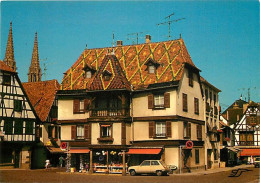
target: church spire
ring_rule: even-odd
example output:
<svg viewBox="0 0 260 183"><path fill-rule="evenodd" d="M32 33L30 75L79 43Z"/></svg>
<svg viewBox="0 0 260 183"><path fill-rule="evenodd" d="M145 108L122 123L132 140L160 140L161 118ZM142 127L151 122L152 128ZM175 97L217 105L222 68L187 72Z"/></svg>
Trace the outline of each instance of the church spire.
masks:
<svg viewBox="0 0 260 183"><path fill-rule="evenodd" d="M38 44L37 39L37 31L35 34L35 38L33 51L32 55L31 64L29 69L28 78L28 82L36 82L41 81L41 70L39 62Z"/></svg>
<svg viewBox="0 0 260 183"><path fill-rule="evenodd" d="M4 60L5 64L12 68L15 72L16 70L16 63L14 57L14 51L13 42L12 27L12 22L10 22L10 26L8 38L7 45L6 49L5 56Z"/></svg>

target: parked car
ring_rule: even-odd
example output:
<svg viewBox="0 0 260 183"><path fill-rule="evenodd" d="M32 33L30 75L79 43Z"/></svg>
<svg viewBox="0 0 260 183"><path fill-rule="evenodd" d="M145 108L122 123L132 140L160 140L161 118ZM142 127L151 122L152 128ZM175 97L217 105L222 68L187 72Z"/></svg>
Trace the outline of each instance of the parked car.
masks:
<svg viewBox="0 0 260 183"><path fill-rule="evenodd" d="M144 160L140 165L136 166L130 166L128 169L131 176L133 176L137 174L155 174L159 176L163 175L167 175L170 171L169 167L166 166L162 161L158 160Z"/></svg>
<svg viewBox="0 0 260 183"><path fill-rule="evenodd" d="M260 166L260 157L256 157L254 162L254 166L255 168L259 168Z"/></svg>

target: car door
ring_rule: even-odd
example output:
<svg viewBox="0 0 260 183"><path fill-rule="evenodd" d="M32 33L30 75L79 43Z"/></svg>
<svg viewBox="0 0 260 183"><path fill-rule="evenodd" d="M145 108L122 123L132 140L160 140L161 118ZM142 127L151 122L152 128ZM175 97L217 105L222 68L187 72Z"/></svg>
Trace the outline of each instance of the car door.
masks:
<svg viewBox="0 0 260 183"><path fill-rule="evenodd" d="M139 172L137 173L149 173L150 171L150 161L146 160L142 162L140 166Z"/></svg>
<svg viewBox="0 0 260 183"><path fill-rule="evenodd" d="M151 161L151 169L150 167L151 172L149 173L156 173L156 170L161 170L162 168L162 167L158 161Z"/></svg>

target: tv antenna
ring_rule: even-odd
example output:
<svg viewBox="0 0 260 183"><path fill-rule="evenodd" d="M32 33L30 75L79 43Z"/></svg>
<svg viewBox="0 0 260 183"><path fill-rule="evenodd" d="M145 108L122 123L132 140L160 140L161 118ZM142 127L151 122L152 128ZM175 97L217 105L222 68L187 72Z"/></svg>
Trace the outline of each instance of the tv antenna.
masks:
<svg viewBox="0 0 260 183"><path fill-rule="evenodd" d="M127 34L127 40L133 40L133 42L131 43L135 44L135 41L134 40L136 39L136 44L138 44L139 36L139 35L145 33L143 32L134 32L136 33L131 33ZM136 38L132 37L133 36L135 36L136 34ZM132 38L129 37L130 35L131 37Z"/></svg>
<svg viewBox="0 0 260 183"><path fill-rule="evenodd" d="M42 74L44 77L44 81L46 81L47 69L48 71L47 66L50 65L50 63L45 63L47 60L47 58L43 59L40 59L40 61L43 61L43 74ZM56 64L54 63L56 62L52 63L51 64Z"/></svg>
<svg viewBox="0 0 260 183"><path fill-rule="evenodd" d="M238 91L243 90L241 91L246 91L247 89L248 101L249 103L250 101L251 96L250 93L251 88L252 90L256 90L258 88L255 86L253 87L243 88L239 88Z"/></svg>
<svg viewBox="0 0 260 183"><path fill-rule="evenodd" d="M171 20L171 16L175 15L174 14L174 13L171 14L165 17L166 20L168 17L168 21L164 22L163 22L156 24L157 26L164 25L168 24L169 30L169 34L168 37L170 41L171 38L171 31L170 26L171 28L171 23L181 21L179 20L183 20L186 18L175 19L177 20Z"/></svg>

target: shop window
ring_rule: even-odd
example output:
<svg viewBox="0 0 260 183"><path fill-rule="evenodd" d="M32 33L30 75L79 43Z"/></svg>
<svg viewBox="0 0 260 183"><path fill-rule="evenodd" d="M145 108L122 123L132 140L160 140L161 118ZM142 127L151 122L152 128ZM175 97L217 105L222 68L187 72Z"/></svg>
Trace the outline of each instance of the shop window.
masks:
<svg viewBox="0 0 260 183"><path fill-rule="evenodd" d="M195 114L199 114L199 99L198 98L194 98L194 112Z"/></svg>
<svg viewBox="0 0 260 183"><path fill-rule="evenodd" d="M199 164L199 149L195 149L195 163L198 164Z"/></svg>
<svg viewBox="0 0 260 183"><path fill-rule="evenodd" d="M182 100L183 106L183 110L184 112L188 112L188 105L187 98L187 94L183 93L183 102Z"/></svg>
<svg viewBox="0 0 260 183"><path fill-rule="evenodd" d="M156 137L165 137L166 135L166 126L165 122L156 122Z"/></svg>
<svg viewBox="0 0 260 183"><path fill-rule="evenodd" d="M20 135L23 134L23 120L19 119L16 119L15 121L14 130L14 134Z"/></svg>
<svg viewBox="0 0 260 183"><path fill-rule="evenodd" d="M77 128L76 131L76 138L79 139L84 139L84 125L79 125L75 128Z"/></svg>
<svg viewBox="0 0 260 183"><path fill-rule="evenodd" d="M3 76L2 84L5 85L11 85L11 75L9 74L4 73Z"/></svg>
<svg viewBox="0 0 260 183"><path fill-rule="evenodd" d="M14 100L14 111L19 112L23 111L22 110L22 101L20 100Z"/></svg>
<svg viewBox="0 0 260 183"><path fill-rule="evenodd" d="M112 133L111 132L111 125L102 125L100 126L101 130L101 138L111 137Z"/></svg>
<svg viewBox="0 0 260 183"><path fill-rule="evenodd" d="M13 121L9 119L6 119L4 123L4 129L5 135L9 135L12 134L13 130Z"/></svg>
<svg viewBox="0 0 260 183"><path fill-rule="evenodd" d="M184 138L190 138L191 136L191 123L187 122L184 122Z"/></svg>

